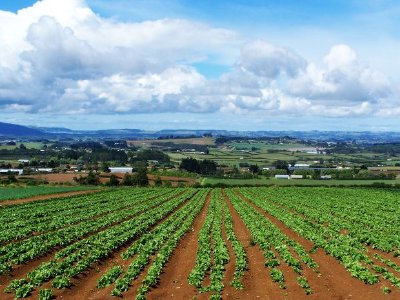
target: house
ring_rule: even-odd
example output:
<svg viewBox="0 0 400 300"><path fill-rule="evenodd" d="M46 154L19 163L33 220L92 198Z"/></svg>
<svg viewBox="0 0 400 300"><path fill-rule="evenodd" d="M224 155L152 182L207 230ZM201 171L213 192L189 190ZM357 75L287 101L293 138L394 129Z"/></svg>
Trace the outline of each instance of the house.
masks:
<svg viewBox="0 0 400 300"><path fill-rule="evenodd" d="M37 168L36 171L42 173L49 173L53 172L53 169L51 168Z"/></svg>
<svg viewBox="0 0 400 300"><path fill-rule="evenodd" d="M23 169L0 169L0 174L8 174L9 172L14 173L18 173L18 175L22 175L23 173Z"/></svg>
<svg viewBox="0 0 400 300"><path fill-rule="evenodd" d="M290 176L288 175L275 175L275 179L290 179Z"/></svg>
<svg viewBox="0 0 400 300"><path fill-rule="evenodd" d="M132 167L110 167L109 169L111 173L132 173L133 171Z"/></svg>
<svg viewBox="0 0 400 300"><path fill-rule="evenodd" d="M31 161L28 159L19 159L18 162L21 163L28 163Z"/></svg>

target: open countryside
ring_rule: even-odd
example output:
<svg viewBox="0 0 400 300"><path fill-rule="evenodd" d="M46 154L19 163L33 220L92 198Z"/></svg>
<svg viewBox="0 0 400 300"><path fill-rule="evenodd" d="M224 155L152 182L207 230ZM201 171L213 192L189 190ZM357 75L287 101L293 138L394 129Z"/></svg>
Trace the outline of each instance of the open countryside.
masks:
<svg viewBox="0 0 400 300"><path fill-rule="evenodd" d="M14 0L0 2L0 300L132 300L400 300L400 0L326 0L322 1L208 0Z"/></svg>
<svg viewBox="0 0 400 300"><path fill-rule="evenodd" d="M400 222L400 200L398 191L354 188L350 189L297 187L237 188L130 188L100 191L87 195L79 195L1 206L0 217L3 223L0 245L0 279L3 299L25 298L40 299L119 299L164 299L168 298L185 299L197 298L226 299L332 299L337 298L368 299L398 299L400 295Z"/></svg>

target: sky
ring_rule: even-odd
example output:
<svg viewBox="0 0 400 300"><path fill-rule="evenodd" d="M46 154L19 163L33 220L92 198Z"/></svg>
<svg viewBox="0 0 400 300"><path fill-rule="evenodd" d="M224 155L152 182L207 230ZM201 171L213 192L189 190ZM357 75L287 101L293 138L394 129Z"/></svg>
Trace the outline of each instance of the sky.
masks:
<svg viewBox="0 0 400 300"><path fill-rule="evenodd" d="M25 125L79 129L136 128L151 130L166 129L288 130L400 131L400 60L398 56L400 48L400 2L387 0L308 0L300 1L222 0L218 1L158 0L53 0L25 1L0 1L0 121Z"/></svg>

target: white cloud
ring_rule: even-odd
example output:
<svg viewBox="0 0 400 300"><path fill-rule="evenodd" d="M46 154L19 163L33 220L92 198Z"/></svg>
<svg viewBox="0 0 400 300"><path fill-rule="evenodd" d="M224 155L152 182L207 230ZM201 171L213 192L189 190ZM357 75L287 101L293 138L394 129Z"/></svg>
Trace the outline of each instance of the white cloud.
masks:
<svg viewBox="0 0 400 300"><path fill-rule="evenodd" d="M66 114L185 112L226 112L243 113L258 111L273 115L355 116L373 114L397 114L395 109L399 104L395 97L399 92L394 90L388 78L360 61L355 51L346 45L333 46L323 60L323 66L307 61L292 50L260 40L248 41L238 33L227 29L212 27L202 23L179 19L166 19L134 23L119 22L96 15L83 0L43 0L30 7L15 13L0 11L0 111L15 112L62 112ZM213 80L203 77L191 64L196 62L215 63L231 66L232 70Z"/></svg>
<svg viewBox="0 0 400 300"><path fill-rule="evenodd" d="M304 68L306 64L305 60L290 50L273 45L261 40L259 40L246 44L242 50L242 51L238 66L246 70L255 74L255 75L270 78L275 78L281 75L286 75L292 77L296 76L299 71Z"/></svg>
<svg viewBox="0 0 400 300"><path fill-rule="evenodd" d="M382 74L359 62L356 53L351 48L346 45L337 45L332 47L328 54L324 57L325 68L320 68L311 62L304 71L296 78L289 83L289 91L294 95L307 98L324 105L344 105L353 103L368 102L375 103L380 99L389 97L392 92L389 80Z"/></svg>

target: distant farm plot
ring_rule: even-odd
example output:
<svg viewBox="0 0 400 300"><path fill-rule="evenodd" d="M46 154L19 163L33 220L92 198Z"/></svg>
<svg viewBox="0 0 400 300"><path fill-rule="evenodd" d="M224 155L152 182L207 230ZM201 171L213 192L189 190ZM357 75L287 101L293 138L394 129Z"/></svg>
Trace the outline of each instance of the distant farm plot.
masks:
<svg viewBox="0 0 400 300"><path fill-rule="evenodd" d="M209 137L204 137L200 138L196 138L168 139L157 139L139 140L135 140L127 141L128 145L130 145L138 147L144 147L142 146L148 147L152 145L154 143L167 143L182 144L203 145L207 146L208 145L214 145L215 143L215 138Z"/></svg>
<svg viewBox="0 0 400 300"><path fill-rule="evenodd" d="M32 186L30 187L0 187L0 201L8 200L19 199L37 196L44 195L62 193L80 191L89 190L93 190L93 187L85 187L81 186L71 187L63 187L41 186Z"/></svg>
<svg viewBox="0 0 400 300"><path fill-rule="evenodd" d="M165 188L135 188L113 189L92 194L0 207L0 221L2 225L0 239L0 298L7 300L16 298L49 299L265 299L266 294L271 299L400 299L400 200L398 191L360 188L259 187L251 188L240 187L223 189Z"/></svg>
<svg viewBox="0 0 400 300"><path fill-rule="evenodd" d="M263 177L259 178L243 179L221 178L208 177L202 179L201 184L223 184L235 186L254 185L265 185L288 186L367 186L371 186L375 184L400 184L400 179L392 180L334 180L336 179L328 180L299 179L283 179L267 178Z"/></svg>

